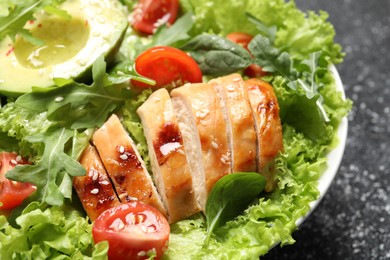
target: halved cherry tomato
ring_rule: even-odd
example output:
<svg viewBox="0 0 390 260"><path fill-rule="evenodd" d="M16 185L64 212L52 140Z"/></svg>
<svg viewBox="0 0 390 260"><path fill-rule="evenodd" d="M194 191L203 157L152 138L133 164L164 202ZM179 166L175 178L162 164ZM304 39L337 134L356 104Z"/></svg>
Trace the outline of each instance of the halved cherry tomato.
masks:
<svg viewBox="0 0 390 260"><path fill-rule="evenodd" d="M191 57L181 50L172 47L164 46L156 46L158 47L153 47L140 54L135 61L135 70L141 75L152 79L156 81L154 88L164 87L169 85L173 87L182 85L186 83L197 83L202 82L202 73L198 65ZM133 85L140 87L150 87L150 85L140 82L132 80Z"/></svg>
<svg viewBox="0 0 390 260"><path fill-rule="evenodd" d="M226 38L233 42L238 44L242 46L244 48L249 51L248 46L249 42L252 40L253 36L250 35L245 33L239 32L234 32L227 35ZM250 64L244 71L245 74L250 77L261 77L267 75L267 72L263 71L262 67L256 64Z"/></svg>
<svg viewBox="0 0 390 260"><path fill-rule="evenodd" d="M15 153L5 152L1 152L0 155L0 203L0 210L6 210L11 209L19 205L29 196L36 190L35 186L29 183L18 182L9 180L5 177L6 172L12 169L17 165L27 164L28 163Z"/></svg>
<svg viewBox="0 0 390 260"><path fill-rule="evenodd" d="M95 243L107 240L109 244L108 259L120 260L125 259L146 259L149 252L155 252L158 260L167 248L170 231L170 227L168 222L158 210L148 205L135 201L111 208L103 212L94 222L92 232Z"/></svg>
<svg viewBox="0 0 390 260"><path fill-rule="evenodd" d="M165 23L172 24L176 19L179 7L178 0L140 0L135 6L132 15L132 19L131 23L133 27L138 31L147 34L153 34L156 28Z"/></svg>

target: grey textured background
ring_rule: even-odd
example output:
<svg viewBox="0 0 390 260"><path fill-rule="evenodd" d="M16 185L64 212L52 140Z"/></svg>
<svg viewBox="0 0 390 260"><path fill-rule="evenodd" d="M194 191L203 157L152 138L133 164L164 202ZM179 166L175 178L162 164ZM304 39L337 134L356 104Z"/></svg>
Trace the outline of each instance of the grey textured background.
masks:
<svg viewBox="0 0 390 260"><path fill-rule="evenodd" d="M334 260L345 259L390 259L390 0L384 0L296 0L297 6L305 10L326 10L329 14L329 19L334 25L337 33L336 41L342 45L346 54L344 63L337 66L344 84L347 96L354 101L354 107L349 119L349 128L347 145L341 166L333 183L324 199L309 218L293 235L297 242L294 245L274 248L268 255L262 258L267 260L280 259L330 259Z"/></svg>

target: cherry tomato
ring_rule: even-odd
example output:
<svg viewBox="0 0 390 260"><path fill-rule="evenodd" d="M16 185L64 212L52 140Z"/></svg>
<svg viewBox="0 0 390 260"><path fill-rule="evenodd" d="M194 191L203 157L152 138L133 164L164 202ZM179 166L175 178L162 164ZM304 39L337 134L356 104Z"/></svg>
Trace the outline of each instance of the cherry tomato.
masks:
<svg viewBox="0 0 390 260"><path fill-rule="evenodd" d="M244 74L252 78L261 77L269 74L265 71L263 71L262 67L256 64L252 64L245 68L244 70Z"/></svg>
<svg viewBox="0 0 390 260"><path fill-rule="evenodd" d="M135 6L132 14L133 18L131 23L134 29L140 32L147 34L153 34L156 28L165 23L170 24L174 23L176 19L179 7L178 0L140 0Z"/></svg>
<svg viewBox="0 0 390 260"><path fill-rule="evenodd" d="M235 43L240 45L244 48L248 50L248 45L251 40L252 40L253 36L245 33L239 32L234 32L229 34L225 37L229 40Z"/></svg>
<svg viewBox="0 0 390 260"><path fill-rule="evenodd" d="M19 205L29 196L36 190L35 186L29 183L18 182L9 180L5 177L6 172L12 169L17 165L27 164L28 163L15 153L5 152L1 152L0 155L0 202L3 204L0 206L0 210L6 210L11 209Z"/></svg>
<svg viewBox="0 0 390 260"><path fill-rule="evenodd" d="M226 38L233 42L238 44L242 46L244 48L249 51L248 46L249 42L252 40L253 36L250 35L245 33L239 32L234 32L227 35ZM251 64L244 70L244 74L250 77L261 77L267 75L267 72L263 71L262 67L256 64Z"/></svg>
<svg viewBox="0 0 390 260"><path fill-rule="evenodd" d="M135 61L135 70L141 75L152 79L156 81L154 88L164 87L170 85L174 87L182 85L186 83L197 83L202 82L202 73L198 65L191 57L181 50L172 47L164 46L156 46L158 47L153 47L140 54ZM133 80L132 81L133 85L140 87L150 87L152 86Z"/></svg>
<svg viewBox="0 0 390 260"><path fill-rule="evenodd" d="M103 212L94 222L92 232L95 243L106 240L109 244L109 249L108 253L109 259L121 260L124 259L146 259L148 252L155 252L158 260L167 248L170 231L170 227L168 222L158 210L148 205L135 201L111 208Z"/></svg>

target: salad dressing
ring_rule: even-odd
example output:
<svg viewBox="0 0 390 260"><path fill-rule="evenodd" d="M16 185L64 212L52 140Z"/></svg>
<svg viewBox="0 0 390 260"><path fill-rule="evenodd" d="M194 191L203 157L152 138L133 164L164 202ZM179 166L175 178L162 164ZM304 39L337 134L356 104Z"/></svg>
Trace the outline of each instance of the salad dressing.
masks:
<svg viewBox="0 0 390 260"><path fill-rule="evenodd" d="M21 37L15 42L14 50L16 58L21 65L30 69L39 69L58 64L68 60L72 58L83 49L87 42L89 37L89 28L88 23L80 19L76 18L68 20L57 18L48 18L41 21L37 21L32 24L30 31L34 38L42 40L43 44L36 45Z"/></svg>

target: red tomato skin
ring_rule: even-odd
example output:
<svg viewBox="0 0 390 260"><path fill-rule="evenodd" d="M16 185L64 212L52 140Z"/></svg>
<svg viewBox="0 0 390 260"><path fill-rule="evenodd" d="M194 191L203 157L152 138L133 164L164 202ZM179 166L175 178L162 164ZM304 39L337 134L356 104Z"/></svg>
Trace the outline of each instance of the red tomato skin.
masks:
<svg viewBox="0 0 390 260"><path fill-rule="evenodd" d="M240 32L234 32L227 35L226 38L231 41L240 45L244 48L249 51L248 46L249 42L253 39L252 35ZM248 76L249 77L261 77L269 74L267 72L263 71L262 67L256 64L251 64L244 70L244 74Z"/></svg>
<svg viewBox="0 0 390 260"><path fill-rule="evenodd" d="M156 29L158 24L158 20L162 19L162 20L166 21L168 25L173 24L177 17L178 12L179 8L179 0L140 0L135 6L132 15L132 19L131 24L136 31L149 35L153 34Z"/></svg>
<svg viewBox="0 0 390 260"><path fill-rule="evenodd" d="M262 67L256 64L251 64L244 70L244 74L248 76L249 77L253 78L258 77L262 77L267 75L269 74L265 71L263 71Z"/></svg>
<svg viewBox="0 0 390 260"><path fill-rule="evenodd" d="M250 41L251 41L253 37L252 35L240 32L234 32L229 34L225 37L229 40L240 45L244 48L248 50L248 45Z"/></svg>
<svg viewBox="0 0 390 260"><path fill-rule="evenodd" d="M108 256L110 260L143 259L147 259L146 251L155 250L156 254L156 259L159 259L167 248L169 239L170 227L168 222L162 214L156 209L148 205L135 201L114 207L103 212L94 222L92 232L95 243L103 241L108 241L109 245ZM126 221L126 216L135 216L136 220L141 214L143 221L136 223L129 224ZM125 227L117 229L109 228L115 224L112 223L120 218ZM146 226L153 227L154 232L149 232Z"/></svg>
<svg viewBox="0 0 390 260"><path fill-rule="evenodd" d="M158 88L170 85L173 85L173 87L187 83L197 83L202 82L202 73L198 65L187 53L175 48L167 46L156 46L158 47L153 47L140 54L135 61L135 70L141 75L152 79L156 81L156 85L152 88ZM138 87L145 88L150 88L151 86L138 81L132 80L132 84Z"/></svg>
<svg viewBox="0 0 390 260"><path fill-rule="evenodd" d="M6 172L12 169L17 165L23 165L28 163L20 157L15 153L5 152L1 152L0 155L0 202L3 204L0 206L0 210L9 210L14 208L18 206L29 196L36 190L35 186L29 183L18 182L9 180L5 177Z"/></svg>

